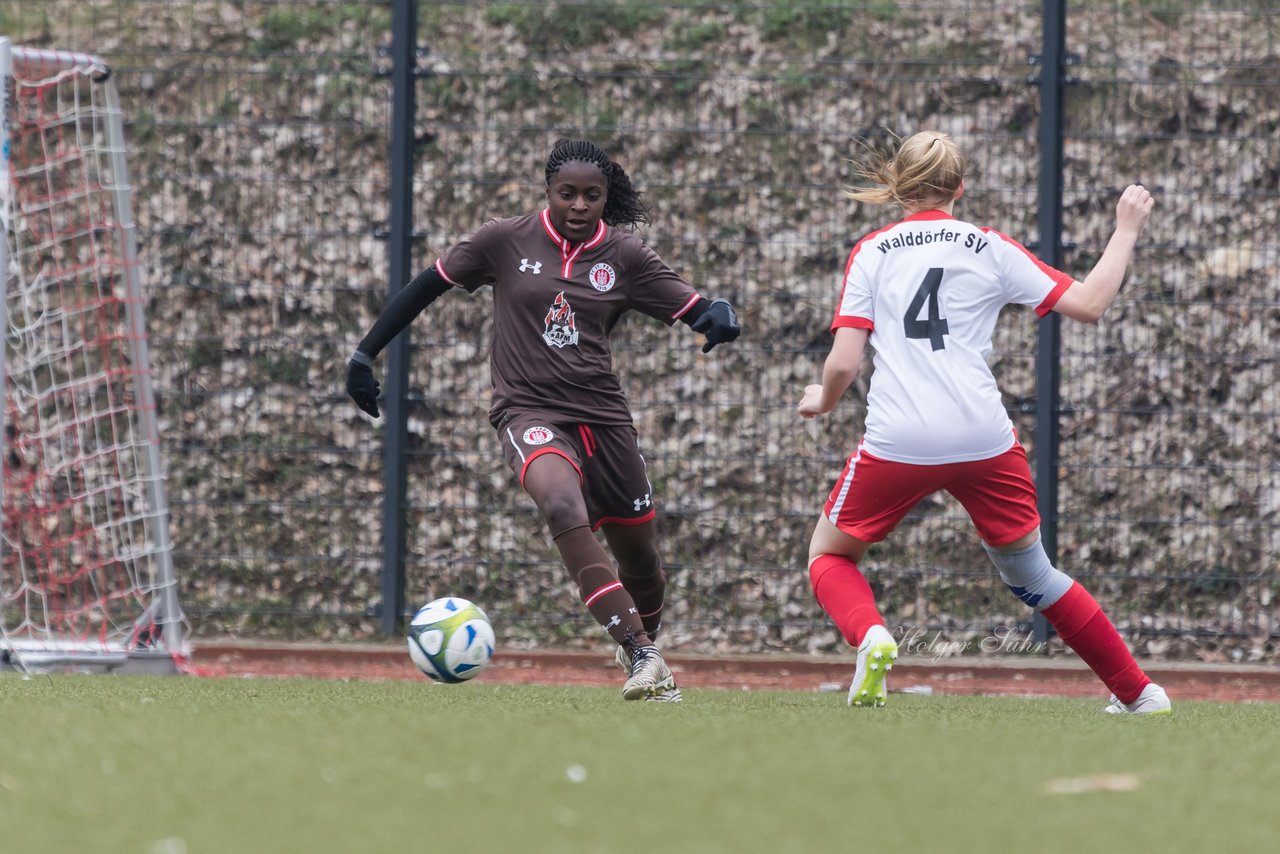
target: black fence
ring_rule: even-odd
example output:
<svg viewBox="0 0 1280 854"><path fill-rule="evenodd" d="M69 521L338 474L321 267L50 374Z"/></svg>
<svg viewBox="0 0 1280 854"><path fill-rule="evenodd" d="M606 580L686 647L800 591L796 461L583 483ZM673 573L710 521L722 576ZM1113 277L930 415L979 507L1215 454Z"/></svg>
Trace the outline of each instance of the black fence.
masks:
<svg viewBox="0 0 1280 854"><path fill-rule="evenodd" d="M818 378L845 259L854 241L891 215L844 199L859 153L925 127L949 132L971 154L972 172L958 214L1038 247L1041 232L1043 55L1048 3L961 2L419 2L411 73L394 74L392 3L169 0L14 0L0 9L0 30L20 44L101 53L113 67L125 107L183 603L195 633L332 638L377 636L383 629L384 508L387 434L406 479L404 495L384 518L403 520L406 607L447 592L479 600L508 644L598 641L531 503L512 482L487 423L489 300L450 293L416 321L405 343L404 434L365 422L341 390L345 360L397 282L491 217L540 208L543 161L559 135L592 137L626 166L656 212L643 237L703 292L733 299L747 331L736 344L703 357L688 331L631 318L615 334L615 364L630 395L656 495L670 591L667 644L693 650L837 650L840 642L811 597L804 568L808 537L828 488L861 431L864 377L834 415L815 425L793 414L801 387ZM1058 401L1036 382L1044 331L1030 311L1009 309L998 329L993 364L1020 435L1034 454L1059 460L1037 479L1058 500L1050 524L1061 568L1087 583L1137 649L1154 657L1274 659L1280 630L1280 384L1276 369L1280 328L1280 14L1266 2L1112 2L1072 2L1066 10L1061 73L1061 265L1081 278L1104 247L1120 188L1139 179L1159 201L1121 299L1097 326L1061 323ZM954 641L1031 628L1029 612L999 583L958 503L943 496L925 503L863 563L891 621ZM412 174L412 194L393 216L395 81L413 80L416 109L400 165ZM1050 432L1036 408L1056 413L1056 447L1036 447Z"/></svg>

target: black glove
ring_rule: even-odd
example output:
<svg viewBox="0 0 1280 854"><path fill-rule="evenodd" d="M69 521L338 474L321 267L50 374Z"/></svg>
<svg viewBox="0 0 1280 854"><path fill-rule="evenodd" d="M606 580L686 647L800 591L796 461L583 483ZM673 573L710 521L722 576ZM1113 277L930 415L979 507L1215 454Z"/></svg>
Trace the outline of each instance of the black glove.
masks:
<svg viewBox="0 0 1280 854"><path fill-rule="evenodd" d="M741 331L735 311L728 301L716 298L701 316L690 327L693 331L705 334L706 342L702 348L702 352L707 353L718 344L731 342L739 336Z"/></svg>
<svg viewBox="0 0 1280 854"><path fill-rule="evenodd" d="M380 391L380 386L373 374L371 367L353 358L348 364L346 383L346 390L359 408L376 419L380 414L377 402Z"/></svg>

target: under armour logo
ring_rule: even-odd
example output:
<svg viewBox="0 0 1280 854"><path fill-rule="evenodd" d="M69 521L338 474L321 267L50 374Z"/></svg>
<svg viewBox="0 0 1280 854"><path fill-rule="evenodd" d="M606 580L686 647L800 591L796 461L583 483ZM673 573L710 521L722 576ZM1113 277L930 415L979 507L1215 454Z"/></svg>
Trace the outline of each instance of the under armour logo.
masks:
<svg viewBox="0 0 1280 854"><path fill-rule="evenodd" d="M634 506L634 511L639 512L642 508L651 506L650 493L647 493L641 498L633 500Z"/></svg>
<svg viewBox="0 0 1280 854"><path fill-rule="evenodd" d="M519 270L521 273L531 270L534 275L540 274L542 262L531 262L526 258L522 258Z"/></svg>
<svg viewBox="0 0 1280 854"><path fill-rule="evenodd" d="M621 624L621 618L617 615L612 615L610 621L602 627L607 631L612 628Z"/></svg>

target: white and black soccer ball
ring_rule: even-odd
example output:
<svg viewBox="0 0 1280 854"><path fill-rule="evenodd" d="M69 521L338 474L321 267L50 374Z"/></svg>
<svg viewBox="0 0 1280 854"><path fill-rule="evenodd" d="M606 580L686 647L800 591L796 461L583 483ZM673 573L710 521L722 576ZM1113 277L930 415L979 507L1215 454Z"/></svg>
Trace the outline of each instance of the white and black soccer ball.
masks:
<svg viewBox="0 0 1280 854"><path fill-rule="evenodd" d="M457 683L473 679L491 662L495 644L495 635L491 624L483 610L468 600L456 597L444 597L430 602L419 609L409 624L407 637L410 656L414 663L425 675L438 682Z"/></svg>

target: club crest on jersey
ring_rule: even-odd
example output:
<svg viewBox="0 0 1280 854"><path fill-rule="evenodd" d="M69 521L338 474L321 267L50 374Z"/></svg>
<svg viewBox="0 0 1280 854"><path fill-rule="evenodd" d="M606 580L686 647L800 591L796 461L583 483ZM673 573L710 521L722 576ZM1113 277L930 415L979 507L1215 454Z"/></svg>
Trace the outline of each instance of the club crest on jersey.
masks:
<svg viewBox="0 0 1280 854"><path fill-rule="evenodd" d="M548 345L560 348L570 345L576 346L578 341L578 334L574 312L570 304L565 298L564 291L560 291L556 296L544 319L544 327L543 338Z"/></svg>
<svg viewBox="0 0 1280 854"><path fill-rule="evenodd" d="M528 445L542 445L551 441L555 437L549 428L542 426L534 426L527 429L523 434L523 442Z"/></svg>
<svg viewBox="0 0 1280 854"><path fill-rule="evenodd" d="M607 292L613 288L617 280L616 272L609 264L601 262L594 265L589 271L588 280L595 289L602 293Z"/></svg>

